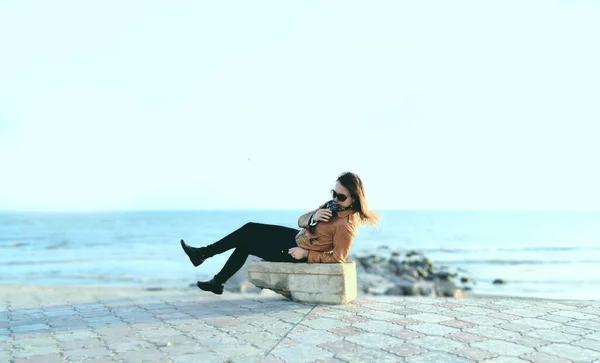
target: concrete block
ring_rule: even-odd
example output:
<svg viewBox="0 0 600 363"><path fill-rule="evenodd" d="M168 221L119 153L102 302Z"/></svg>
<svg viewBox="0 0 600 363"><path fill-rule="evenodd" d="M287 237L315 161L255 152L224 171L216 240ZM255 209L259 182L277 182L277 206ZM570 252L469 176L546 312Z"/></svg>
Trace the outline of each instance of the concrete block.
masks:
<svg viewBox="0 0 600 363"><path fill-rule="evenodd" d="M332 293L344 293L345 285L343 279L343 275L321 275L313 274L309 275L303 274L290 274L288 278L288 287L290 291L299 291L313 293L321 293L325 292Z"/></svg>
<svg viewBox="0 0 600 363"><path fill-rule="evenodd" d="M299 302L335 304L344 304L355 299L357 295L357 279L355 262L337 263L330 264L318 263L313 264L258 261L248 263L248 281L260 288L270 289Z"/></svg>

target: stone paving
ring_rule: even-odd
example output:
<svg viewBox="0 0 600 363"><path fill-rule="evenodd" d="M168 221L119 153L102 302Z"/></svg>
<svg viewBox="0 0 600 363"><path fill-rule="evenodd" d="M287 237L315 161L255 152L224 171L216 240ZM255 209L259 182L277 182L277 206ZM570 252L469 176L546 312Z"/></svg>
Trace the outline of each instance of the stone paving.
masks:
<svg viewBox="0 0 600 363"><path fill-rule="evenodd" d="M600 362L600 301L569 301L504 298L473 298L361 297L350 304L334 306L296 303L278 296L229 294L218 296L199 291L195 288L151 291L135 288L126 289L16 286L0 286L0 362L221 362L412 362L462 362L511 363Z"/></svg>

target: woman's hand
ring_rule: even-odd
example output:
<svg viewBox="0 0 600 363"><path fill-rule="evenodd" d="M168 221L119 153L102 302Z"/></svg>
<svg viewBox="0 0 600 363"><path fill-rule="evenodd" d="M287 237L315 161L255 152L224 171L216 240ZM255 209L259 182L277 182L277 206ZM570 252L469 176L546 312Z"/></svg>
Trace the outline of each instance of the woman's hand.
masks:
<svg viewBox="0 0 600 363"><path fill-rule="evenodd" d="M322 221L327 222L332 217L332 213L331 210L327 209L319 209L318 211L314 213L313 218L314 221Z"/></svg>
<svg viewBox="0 0 600 363"><path fill-rule="evenodd" d="M299 247L296 247L289 249L288 252L294 259L298 260L309 257L308 256L308 250Z"/></svg>

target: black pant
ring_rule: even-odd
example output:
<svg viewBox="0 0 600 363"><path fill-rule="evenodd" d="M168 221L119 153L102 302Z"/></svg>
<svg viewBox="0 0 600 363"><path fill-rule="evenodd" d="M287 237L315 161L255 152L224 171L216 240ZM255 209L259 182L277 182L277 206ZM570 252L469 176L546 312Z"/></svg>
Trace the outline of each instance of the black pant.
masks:
<svg viewBox="0 0 600 363"><path fill-rule="evenodd" d="M297 247L295 236L300 230L282 226L256 223L248 223L215 243L205 247L206 256L213 256L224 252L233 248L236 248L220 272L214 277L215 281L222 283L226 282L232 276L243 266L248 256L253 255L267 261L276 262L307 262L307 259L296 260L292 256L288 254L288 250L293 247Z"/></svg>

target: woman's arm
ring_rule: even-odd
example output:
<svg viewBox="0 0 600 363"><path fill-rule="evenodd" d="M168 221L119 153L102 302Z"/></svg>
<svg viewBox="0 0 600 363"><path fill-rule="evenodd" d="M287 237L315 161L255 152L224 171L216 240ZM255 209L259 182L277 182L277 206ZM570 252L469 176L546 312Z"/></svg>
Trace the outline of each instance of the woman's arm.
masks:
<svg viewBox="0 0 600 363"><path fill-rule="evenodd" d="M309 227L309 223L312 215L317 212L320 208L320 207L316 209L300 216L298 220L298 226L301 228L308 229Z"/></svg>
<svg viewBox="0 0 600 363"><path fill-rule="evenodd" d="M333 250L330 252L321 252L310 250L308 252L308 263L341 263L345 262L350 250L356 231L356 225L352 223L345 223L345 224L338 226L333 237Z"/></svg>

